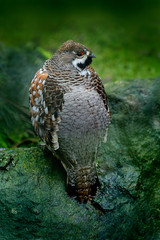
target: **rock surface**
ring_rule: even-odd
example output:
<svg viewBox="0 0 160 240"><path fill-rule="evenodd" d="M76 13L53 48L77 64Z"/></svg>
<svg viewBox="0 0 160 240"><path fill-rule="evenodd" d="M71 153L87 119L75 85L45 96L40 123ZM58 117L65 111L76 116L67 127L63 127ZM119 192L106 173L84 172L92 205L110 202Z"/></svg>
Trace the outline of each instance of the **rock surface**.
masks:
<svg viewBox="0 0 160 240"><path fill-rule="evenodd" d="M62 166L42 145L34 148L21 148L9 150L0 150L0 240L17 240L21 239L30 240L61 240L80 240L84 239L91 240L127 240L138 239L153 240L160 239L159 230L159 212L158 208L160 198L158 194L159 181L158 162L160 158L160 139L159 135L160 131L160 116L159 79L155 80L140 80L128 82L122 87L116 86L112 89L112 93L109 97L112 116L112 121L109 129L108 142L102 145L97 162L98 173L101 184L101 189L99 189L93 203L81 204L67 195L65 187L66 174Z"/></svg>

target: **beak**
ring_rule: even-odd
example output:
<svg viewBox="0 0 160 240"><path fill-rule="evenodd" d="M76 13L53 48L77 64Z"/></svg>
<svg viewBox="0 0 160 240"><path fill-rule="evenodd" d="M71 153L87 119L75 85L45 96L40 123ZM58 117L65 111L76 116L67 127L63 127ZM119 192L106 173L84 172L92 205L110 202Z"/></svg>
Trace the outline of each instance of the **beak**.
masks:
<svg viewBox="0 0 160 240"><path fill-rule="evenodd" d="M96 57L92 52L90 55L91 58L96 58Z"/></svg>

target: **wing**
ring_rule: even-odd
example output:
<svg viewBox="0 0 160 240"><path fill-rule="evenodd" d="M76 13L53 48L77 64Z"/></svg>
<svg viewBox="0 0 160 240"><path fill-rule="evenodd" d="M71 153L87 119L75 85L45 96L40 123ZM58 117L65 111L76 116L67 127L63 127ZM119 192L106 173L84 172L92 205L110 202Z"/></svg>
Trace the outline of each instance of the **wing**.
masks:
<svg viewBox="0 0 160 240"><path fill-rule="evenodd" d="M110 118L111 116L108 103L108 98L106 93L102 82L99 76L98 75L91 66L87 67L89 68L91 75L91 84L101 97L101 98L103 101L106 109L109 115Z"/></svg>
<svg viewBox="0 0 160 240"><path fill-rule="evenodd" d="M54 80L47 72L43 66L37 73L36 73L31 83L30 94L30 109L32 124L34 127L36 132L46 144L50 150L56 150L59 148L57 130L58 132L58 124L60 121L59 113L62 111L63 100L63 96L64 92L63 91Z"/></svg>
<svg viewBox="0 0 160 240"><path fill-rule="evenodd" d="M108 99L107 95L104 88L103 84L99 76L98 75L91 66L88 66L89 70L91 74L91 84L98 93L103 101L105 107L108 114L108 119L107 124L106 133L104 137L104 144L107 140L108 128L108 126L110 122L111 116L109 108Z"/></svg>

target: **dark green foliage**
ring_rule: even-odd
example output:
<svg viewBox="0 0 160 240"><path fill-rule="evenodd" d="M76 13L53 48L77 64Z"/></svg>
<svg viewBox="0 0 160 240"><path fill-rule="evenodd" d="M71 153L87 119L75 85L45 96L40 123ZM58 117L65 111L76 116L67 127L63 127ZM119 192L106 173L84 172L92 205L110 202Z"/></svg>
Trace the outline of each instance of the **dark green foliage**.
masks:
<svg viewBox="0 0 160 240"><path fill-rule="evenodd" d="M2 43L0 46L0 94L0 147L10 147L16 144L20 144L28 140L30 142L34 136L33 130L30 123L29 108L29 87L31 80L38 69L43 64L44 58L43 56L31 46L26 47L22 50L16 49L9 47L5 47Z"/></svg>

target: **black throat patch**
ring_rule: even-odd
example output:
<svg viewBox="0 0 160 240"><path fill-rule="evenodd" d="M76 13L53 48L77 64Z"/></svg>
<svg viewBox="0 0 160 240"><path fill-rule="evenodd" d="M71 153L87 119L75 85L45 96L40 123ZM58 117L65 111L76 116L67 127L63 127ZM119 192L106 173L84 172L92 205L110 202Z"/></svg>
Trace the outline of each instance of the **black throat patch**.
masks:
<svg viewBox="0 0 160 240"><path fill-rule="evenodd" d="M84 68L92 63L92 58L88 56L84 63L78 63L77 66L83 70Z"/></svg>

